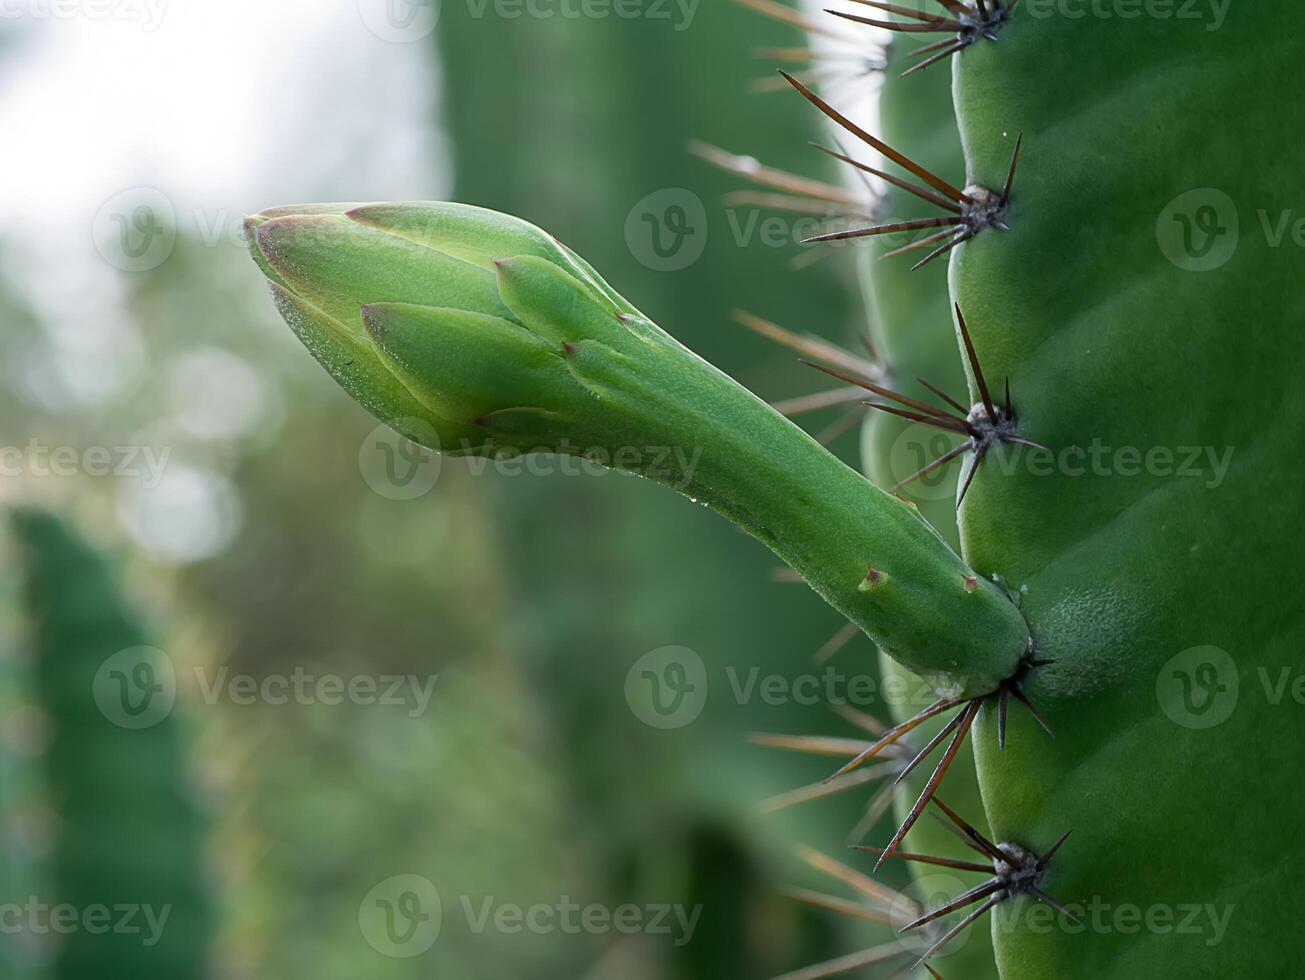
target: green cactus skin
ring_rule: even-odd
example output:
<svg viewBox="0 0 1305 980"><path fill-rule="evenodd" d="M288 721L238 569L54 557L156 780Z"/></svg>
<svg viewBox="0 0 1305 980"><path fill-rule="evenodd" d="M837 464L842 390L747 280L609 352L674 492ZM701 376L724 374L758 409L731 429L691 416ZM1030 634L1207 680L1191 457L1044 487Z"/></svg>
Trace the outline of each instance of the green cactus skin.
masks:
<svg viewBox="0 0 1305 980"><path fill-rule="evenodd" d="M935 262L911 273L900 259L879 260L898 243L874 239L857 253L873 339L886 367L888 386L899 391L924 394L914 380L918 375L958 397L967 389L952 323L945 262ZM879 100L881 136L889 145L908 149L913 159L937 174L958 175L965 168L953 110L950 63L943 62L905 79L899 75L917 61L909 55L919 45L912 39L898 39L892 43ZM862 460L867 476L884 490L893 487L919 467L919 457L902 449L917 446L935 456L955 444L949 436L883 412L870 412L862 431ZM959 461L922 484L908 484L896 492L917 504L921 513L953 547L959 547L955 502ZM948 772L939 795L983 833L988 833L975 767L971 740L967 740ZM963 942L950 946L937 964L945 974L976 980L997 977L989 929L971 929ZM973 856L941 823L923 819L910 831L908 850L967 861ZM934 893L953 898L974 883L958 876L950 891L936 869L910 864L911 872ZM919 199L891 185L884 199L884 218L921 214ZM909 776L895 804L902 820L931 773L928 765ZM881 670L886 680L902 690L918 689L920 681L891 658L880 654ZM889 705L896 721L902 722L926 705L914 701ZM946 723L941 717L921 725L915 743L925 745Z"/></svg>
<svg viewBox="0 0 1305 980"><path fill-rule="evenodd" d="M1059 735L1052 747L1015 715L1008 750L996 751L991 710L975 728L980 777L995 838L1043 847L1068 827L1076 832L1046 884L1062 903L1135 907L1180 920L1193 904L1231 915L1221 938L1202 913L1197 934L1105 919L1106 927L1035 929L1024 915L995 921L997 958L1003 979L1295 976L1304 950L1294 897L1305 869L1295 814L1305 750L1299 705L1267 696L1261 678L1299 671L1305 628L1298 552L1305 516L1293 487L1305 410L1299 378L1305 359L1305 314L1289 298L1300 284L1301 256L1288 239L1275 249L1259 215L1301 214L1299 134L1305 122L1296 55L1303 14L1292 4L1233 4L1216 31L1203 20L1038 17L1022 10L994 44L977 44L956 59L955 95L972 182L999 184L1016 134L1024 132L1026 152L1008 216L1010 233L983 236L955 251L949 276L991 378L1011 377L1021 424L1052 449L1089 446L1234 449L1225 480L1137 474L1123 458L1110 475L981 471L961 514L965 553L973 565L1019 589L1040 655L1057 659L1029 688ZM1163 255L1157 235L1173 234L1171 200L1201 187L1226 194L1240 217L1240 240L1225 264L1208 272L1185 271ZM1160 709L1157 688L1180 683L1169 658L1202 645L1223 648L1233 659L1219 681L1240 680L1240 697L1228 720L1210 729L1177 722Z"/></svg>
<svg viewBox="0 0 1305 980"><path fill-rule="evenodd" d="M64 980L161 978L183 980L205 976L212 913L201 868L202 823L187 781L181 736L174 712L150 728L131 730L114 725L98 708L94 695L96 674L106 659L121 650L150 644L149 636L123 600L109 565L58 519L38 511L19 511L10 522L25 570L26 606L36 661L35 679L39 701L47 716L51 735L46 762L46 782L60 827L55 846L52 888L42 899L82 910L131 904L153 908L163 925L157 943L151 946L143 912L136 915L142 932L78 930L62 939L51 976Z"/></svg>
<svg viewBox="0 0 1305 980"><path fill-rule="evenodd" d="M657 480L715 509L775 551L823 597L947 697L988 694L1017 670L1029 640L1021 616L1001 590L973 575L911 507L875 489L784 418L617 299L564 249L525 222L504 257L490 261L486 244L510 218L455 204L403 205L402 231L394 230L391 209L313 206L302 216L275 211L249 221L254 256L270 277L278 307L310 349L344 385L389 421L414 404L427 431L413 436L436 450L480 454L544 450L599 456L600 462ZM372 381L382 374L392 379L384 389Z"/></svg>

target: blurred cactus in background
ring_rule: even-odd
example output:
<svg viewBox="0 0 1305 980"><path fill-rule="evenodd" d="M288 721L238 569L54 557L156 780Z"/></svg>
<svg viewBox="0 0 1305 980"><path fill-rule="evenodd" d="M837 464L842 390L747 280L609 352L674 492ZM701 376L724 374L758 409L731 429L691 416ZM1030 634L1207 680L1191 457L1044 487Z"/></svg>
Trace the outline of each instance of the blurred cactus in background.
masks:
<svg viewBox="0 0 1305 980"><path fill-rule="evenodd" d="M204 828L187 751L189 738L173 700L176 685L172 665L123 598L113 568L57 518L36 510L14 512L6 529L16 543L11 573L23 578L24 642L30 648L31 698L48 738L45 753L28 761L40 769L39 782L52 823L50 866L30 896L19 897L30 933L51 945L51 980L100 978L194 980L205 976L213 923L212 900L204 867Z"/></svg>

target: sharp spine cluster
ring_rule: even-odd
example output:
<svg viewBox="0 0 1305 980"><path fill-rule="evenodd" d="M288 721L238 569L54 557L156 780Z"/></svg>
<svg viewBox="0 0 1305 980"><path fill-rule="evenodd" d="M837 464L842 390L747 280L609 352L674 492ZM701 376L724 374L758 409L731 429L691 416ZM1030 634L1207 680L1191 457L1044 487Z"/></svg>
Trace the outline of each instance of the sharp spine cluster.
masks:
<svg viewBox="0 0 1305 980"><path fill-rule="evenodd" d="M948 915L982 902L978 908L970 912L930 946L913 966L924 965L958 935L1001 903L1023 893L1047 905L1081 926L1079 919L1039 887L1050 862L1072 833L1067 831L1040 857L1021 845L1013 843L994 844L938 799L932 802L946 815L948 827L971 849L988 861L991 865L914 854L898 853L867 847L855 848L880 856L880 862L890 856L907 861L956 870L990 874L990 879L953 900L916 918L902 928L902 932L914 931L937 922Z"/></svg>
<svg viewBox="0 0 1305 980"><path fill-rule="evenodd" d="M906 21L895 21L863 16L832 10L826 12L855 23L884 29L901 34L949 34L953 36L929 44L916 51L913 56L926 59L902 73L903 77L925 69L982 40L996 41L1000 31L1019 4L1020 0L1005 4L1000 0L974 0L970 3L959 0L936 0L948 14L928 14L879 0L851 0L857 3L906 18Z"/></svg>

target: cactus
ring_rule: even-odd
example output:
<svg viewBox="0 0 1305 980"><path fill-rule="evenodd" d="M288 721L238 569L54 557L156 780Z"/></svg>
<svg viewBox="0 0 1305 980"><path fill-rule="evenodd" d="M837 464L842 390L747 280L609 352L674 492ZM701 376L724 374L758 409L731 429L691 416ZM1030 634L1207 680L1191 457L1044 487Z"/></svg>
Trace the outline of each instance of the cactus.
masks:
<svg viewBox="0 0 1305 980"><path fill-rule="evenodd" d="M925 378L944 391L964 392L964 373L951 323L946 264L936 262L906 275L886 257L893 251L891 244L875 238L871 248L857 251L873 340L885 366L887 383L908 390L917 378ZM935 173L963 173L964 162L952 107L950 65L944 61L923 73L902 77L918 59L912 58L914 46L898 42L891 46L879 102L883 138L893 146L910 146L913 157ZM961 462L955 461L924 479L898 486L929 461L955 448L957 438L887 412L870 412L862 431L862 457L866 475L885 490L894 488L919 506L922 513L953 547L959 549L955 497ZM983 830L987 828L970 744L966 744L949 774L945 799ZM975 980L996 975L989 930L977 930L945 958L949 974ZM911 838L913 848L955 860L972 859L966 846L937 821L919 823ZM883 212L887 217L908 214L917 201L908 191L889 185L884 195ZM881 654L881 670L908 690L912 679L894 660ZM946 880L929 874L934 868L912 864L932 891L945 890ZM897 797L900 817L908 798L914 800L922 787L923 775L908 780L909 794ZM909 717L911 706L894 702L890 705L899 723ZM931 722L920 731L917 741L935 737L942 722Z"/></svg>
<svg viewBox="0 0 1305 980"><path fill-rule="evenodd" d="M51 885L38 896L49 905L76 910L81 926L60 937L51 976L64 979L161 977L177 980L204 977L211 925L208 892L201 866L202 825L186 772L176 713L155 717L150 709L136 723L117 724L104 709L113 681L103 669L112 656L146 647L150 639L133 612L126 608L109 565L59 520L44 512L24 510L14 513L11 526L24 568L26 613L35 663L36 698L47 717L50 735L44 778L57 821ZM107 919L94 920L100 909L107 909Z"/></svg>
<svg viewBox="0 0 1305 980"><path fill-rule="evenodd" d="M527 225L449 205L378 208L313 208L267 213L251 222L251 240L285 317L339 381L376 412L446 451L588 453L699 498L766 544L902 666L926 679L942 699L927 716L953 710L944 762L954 760L971 726L988 835L933 794L948 768L939 765L881 857L954 861L897 848L931 800L988 865L990 882L934 912L958 915L941 940L993 913L995 962L1002 978L1282 975L1297 957L1288 888L1301 862L1290 824L1293 712L1247 694L1216 731L1205 730L1207 701L1295 669L1297 621L1289 563L1298 509L1260 489L1287 464L1300 411L1290 383L1297 337L1282 307L1293 269L1272 215L1292 215L1282 163L1248 159L1247 146L1277 146L1294 118L1282 10L1226 9L1218 30L1154 18L1048 16L1033 4L939 0L945 12L880 25L942 38L925 58L950 57L965 172L963 183L855 126L798 80L797 89L868 149L884 153L954 217L889 221L892 231L925 231L950 265L942 307L953 324L974 407L957 417L931 393L841 373L876 396L886 412L958 436L967 449L959 502L961 559L914 508L862 481L778 415L670 339L570 252ZM630 449L660 445L700 451L698 463L657 471ZM1213 449L1214 480L1184 480L1173 459L1191 446ZM1231 325L1248 316L1277 326L1270 344L1229 344ZM1269 217L1227 249L1235 217L1258 209ZM1083 464L1088 446L1118 449L1113 470ZM1010 697L1028 696L1041 713L1006 714ZM908 322L882 289L881 319ZM932 78L926 70L892 84L896 90ZM1182 210L1194 188L1204 204L1195 215ZM871 226L840 233L839 241L883 231ZM1195 682L1207 700L1182 704ZM1044 714L1058 740L1039 735Z"/></svg>
<svg viewBox="0 0 1305 980"><path fill-rule="evenodd" d="M960 391L964 380L950 323L945 265L935 262L907 277L883 261L906 247L914 252L930 241L930 235L902 246L878 236L856 254L866 289L870 342L879 362L851 366L850 371L904 388L919 377L931 379L944 390ZM910 498L953 547L958 547L954 500L959 463L937 468L923 480L909 479L933 457L940 457L957 448L956 438L887 412L870 412L863 429L863 454L867 475L879 486ZM962 173L963 160L952 107L949 66L943 63L921 78L898 78L898 73L910 73L912 51L900 43L888 49L879 105L884 138L893 145L911 146L913 155L932 172ZM849 837L857 845L887 806L895 802L903 820L924 786L928 771L903 772L921 744L930 744L946 723L940 717L920 725L910 748L875 768L832 779L822 791L813 786L785 797L802 802L820 793L856 791L868 781L882 783L870 797L865 816ZM879 174L888 180L887 190L868 207L856 197L849 208L846 196L785 174L785 188L804 196L814 208L822 200L830 203L832 216L848 222L866 214L882 225L918 206L918 196L892 180L892 174ZM885 726L851 716L873 738L865 743L824 737L763 739L762 744L800 752L857 756L884 734ZM975 979L996 974L988 932L980 931L964 943L947 946L947 970ZM969 743L961 747L947 783L947 798L983 825L981 801ZM911 846L951 861L973 859L944 825L927 821L916 825ZM962 881L938 876L936 866L912 864L920 887L943 904L967 891ZM886 682L904 693L919 688L907 672L887 656L879 658ZM890 698L887 705L899 723L906 721L922 706L910 698ZM806 350L802 352L831 364L846 366L854 359L848 352L824 349ZM862 171L869 168L854 156L818 147ZM808 976L847 962L841 958L810 968ZM768 176L753 169L731 168L753 181ZM785 18L788 8L761 7L761 13ZM804 17L801 22L813 35L823 28ZM896 917L898 927L920 917L913 914ZM873 947L860 955L875 956L881 947ZM791 339L781 335L775 338L793 346Z"/></svg>

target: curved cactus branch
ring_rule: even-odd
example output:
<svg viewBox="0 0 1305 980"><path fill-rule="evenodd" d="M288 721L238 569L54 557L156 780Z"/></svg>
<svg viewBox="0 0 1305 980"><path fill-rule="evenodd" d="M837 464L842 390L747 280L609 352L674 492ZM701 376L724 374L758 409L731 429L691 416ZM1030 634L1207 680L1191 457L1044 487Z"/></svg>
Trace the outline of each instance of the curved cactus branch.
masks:
<svg viewBox="0 0 1305 980"><path fill-rule="evenodd" d="M443 453L492 456L540 451L580 455L661 482L715 509L776 552L825 598L904 665L920 674L945 697L976 697L993 692L1017 671L1029 644L1024 619L999 588L975 576L910 504L874 488L770 407L671 338L617 295L584 262L541 230L503 215L457 204L324 206L268 211L248 221L249 240L282 315L328 371L361 403L417 441Z"/></svg>

